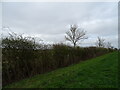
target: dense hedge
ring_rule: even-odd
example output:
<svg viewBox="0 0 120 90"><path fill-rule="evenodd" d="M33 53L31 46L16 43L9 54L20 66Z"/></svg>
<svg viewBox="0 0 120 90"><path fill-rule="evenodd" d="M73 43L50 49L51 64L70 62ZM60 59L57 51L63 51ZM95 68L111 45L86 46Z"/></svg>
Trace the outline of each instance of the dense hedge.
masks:
<svg viewBox="0 0 120 90"><path fill-rule="evenodd" d="M3 47L2 54L3 54L2 59L2 69L3 85L6 85L12 82L14 82L25 78L30 77L34 75L43 73L54 70L58 68L64 67L81 61L84 60L86 60L109 52L111 51L105 48L90 47L84 48L77 47L75 48L61 44L54 44L52 48L50 49L37 49L35 48L35 44L32 40L20 38L5 38L7 39L3 39L3 44L2 42Z"/></svg>

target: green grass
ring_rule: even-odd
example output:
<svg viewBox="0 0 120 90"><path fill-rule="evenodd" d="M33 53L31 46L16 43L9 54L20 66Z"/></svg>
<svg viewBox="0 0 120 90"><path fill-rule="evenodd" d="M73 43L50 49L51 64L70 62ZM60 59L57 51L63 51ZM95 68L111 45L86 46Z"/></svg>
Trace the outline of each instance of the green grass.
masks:
<svg viewBox="0 0 120 90"><path fill-rule="evenodd" d="M118 83L117 77L118 69L117 71L118 58L118 54L117 52L113 52L96 58L81 62L78 64L71 65L71 66L59 69L56 70L51 72L39 75L37 75L33 77L19 81L20 82L13 83L5 87L6 88L116 88L117 86L117 81Z"/></svg>

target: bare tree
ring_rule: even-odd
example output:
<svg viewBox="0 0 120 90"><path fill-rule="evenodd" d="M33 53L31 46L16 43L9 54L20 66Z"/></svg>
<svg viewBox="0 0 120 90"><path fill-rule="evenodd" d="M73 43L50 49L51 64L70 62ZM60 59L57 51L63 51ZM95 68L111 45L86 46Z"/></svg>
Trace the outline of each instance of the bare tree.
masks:
<svg viewBox="0 0 120 90"><path fill-rule="evenodd" d="M73 42L74 48L76 46L77 42L83 39L87 39L86 34L86 30L85 32L82 28L78 28L78 26L76 25L71 25L70 30L66 32L65 40L66 38L66 40L71 42L72 44Z"/></svg>
<svg viewBox="0 0 120 90"><path fill-rule="evenodd" d="M97 47L105 47L105 39L98 37L96 43L95 43Z"/></svg>
<svg viewBox="0 0 120 90"><path fill-rule="evenodd" d="M112 50L113 47L110 42L107 42L106 45L107 48L111 48Z"/></svg>

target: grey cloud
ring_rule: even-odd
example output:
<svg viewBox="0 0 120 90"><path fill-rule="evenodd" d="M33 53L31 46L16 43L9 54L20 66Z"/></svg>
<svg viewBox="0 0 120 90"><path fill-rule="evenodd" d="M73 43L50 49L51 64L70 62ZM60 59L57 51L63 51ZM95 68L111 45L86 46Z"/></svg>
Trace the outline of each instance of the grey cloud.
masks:
<svg viewBox="0 0 120 90"><path fill-rule="evenodd" d="M14 32L23 33L30 35L33 34L40 38L44 39L46 41L51 42L64 41L64 35L67 30L69 30L69 25L72 24L77 24L81 27L82 27L86 30L88 35L90 38L89 39L84 41L83 44L90 45L94 45L89 42L95 40L97 36L105 37L106 36L117 35L117 3L110 3L112 2L105 3L91 2L69 3L63 3L61 2L55 3L49 2L51 3L41 3L43 2L35 3L24 3L26 2L20 3L12 3L14 2L8 3L7 2L3 4L3 25L5 26L9 26ZM114 42L117 42L117 40L114 40ZM112 39L111 42L113 42Z"/></svg>
<svg viewBox="0 0 120 90"><path fill-rule="evenodd" d="M117 18L115 17L116 18L106 19L100 19L96 20L98 19L88 22L84 22L83 25L84 26L86 30L89 30L87 31L91 34L95 33L94 34L102 36L111 35L117 35L118 31Z"/></svg>

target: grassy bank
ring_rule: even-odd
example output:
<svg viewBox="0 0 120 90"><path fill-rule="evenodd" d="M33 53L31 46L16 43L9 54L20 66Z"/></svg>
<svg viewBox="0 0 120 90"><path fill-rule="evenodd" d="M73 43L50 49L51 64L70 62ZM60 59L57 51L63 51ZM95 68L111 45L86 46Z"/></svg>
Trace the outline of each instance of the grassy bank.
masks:
<svg viewBox="0 0 120 90"><path fill-rule="evenodd" d="M78 64L71 65L71 66L60 69L58 69L54 71L47 73L39 75L37 75L33 77L19 81L19 82L11 84L5 87L8 88L97 88L113 88L117 87L117 71L118 54L117 52L112 52L114 53L111 53L95 58L85 61L83 61Z"/></svg>

